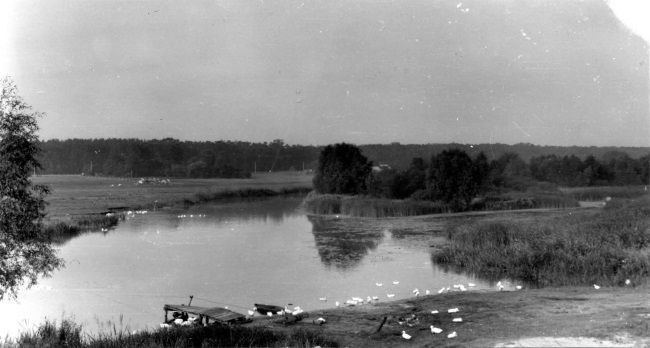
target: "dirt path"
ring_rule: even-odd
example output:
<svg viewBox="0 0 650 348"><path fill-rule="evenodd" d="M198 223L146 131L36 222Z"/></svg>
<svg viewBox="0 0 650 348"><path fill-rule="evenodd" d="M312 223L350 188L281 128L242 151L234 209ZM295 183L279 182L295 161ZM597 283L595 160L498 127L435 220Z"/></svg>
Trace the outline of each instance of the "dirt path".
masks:
<svg viewBox="0 0 650 348"><path fill-rule="evenodd" d="M553 288L507 292L461 292L421 297L398 301L312 312L309 317L292 326L286 326L273 319L262 319L252 324L283 330L298 326L314 329L350 347L388 347L489 346L511 347L516 346L650 346L650 294L648 285L634 288L602 288L598 290L583 287ZM401 325L397 322L414 315L418 318L417 323L411 327L406 324ZM322 316L328 321L323 325L315 325L312 320ZM430 332L430 325L443 329L442 333L435 335ZM413 337L409 341L401 337L403 330ZM388 318L381 331L376 333L384 317ZM449 308L459 308L458 313L447 313ZM454 339L446 336L454 331L458 334ZM462 318L462 322L452 322L452 318ZM431 314L431 310L438 310L440 314Z"/></svg>

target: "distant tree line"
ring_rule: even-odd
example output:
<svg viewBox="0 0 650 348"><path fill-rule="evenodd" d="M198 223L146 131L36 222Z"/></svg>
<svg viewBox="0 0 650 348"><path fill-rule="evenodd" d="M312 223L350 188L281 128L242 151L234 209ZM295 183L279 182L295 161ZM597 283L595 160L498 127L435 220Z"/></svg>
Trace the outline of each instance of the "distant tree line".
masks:
<svg viewBox="0 0 650 348"><path fill-rule="evenodd" d="M75 174L142 177L155 176L204 178L209 177L237 178L248 177L254 172L293 170L314 167L314 162L318 155L317 147L287 145L279 139L269 143L258 143L219 141L213 142L180 141L175 139L167 138L160 140L113 139L91 139L51 140L40 143L42 151L39 159L43 166L39 173L48 174Z"/></svg>
<svg viewBox="0 0 650 348"><path fill-rule="evenodd" d="M528 164L516 153L508 152L491 161L481 151L473 158L461 149L449 149L432 156L428 163L421 157L413 158L408 168L404 170L376 167L371 172L372 165L356 146L346 144L329 145L321 152L314 181L315 189L321 193L352 194L365 194L381 198L400 199L408 198L446 202L458 210L466 210L473 198L490 191L516 190L523 191L542 182L565 186L624 185L635 185L648 184L650 180L650 154L636 160L621 152L611 152L599 160L592 156L582 160L576 156L567 156L545 155L531 158Z"/></svg>
<svg viewBox="0 0 650 348"><path fill-rule="evenodd" d="M41 150L38 159L43 166L37 173L48 174L79 174L115 176L218 177L246 177L255 172L298 170L313 170L317 168L319 155L325 147L297 145L287 145L280 139L262 143L223 141L208 142L184 141L167 138L160 140L117 139L88 139L50 140L39 143ZM491 183L499 185L517 184L512 176L551 182L567 186L594 185L624 185L634 183L647 183L647 174L648 148L584 147L556 147L521 144L512 145L496 144L467 145L449 144L404 145L394 144L357 146L362 154L375 164L388 164L395 173L393 188L378 188L368 183L367 189L386 192L375 194L399 197L409 196L422 188L431 157L441 154L444 150L457 149L475 160L479 155L490 163ZM375 176L372 180L387 181L391 172Z"/></svg>

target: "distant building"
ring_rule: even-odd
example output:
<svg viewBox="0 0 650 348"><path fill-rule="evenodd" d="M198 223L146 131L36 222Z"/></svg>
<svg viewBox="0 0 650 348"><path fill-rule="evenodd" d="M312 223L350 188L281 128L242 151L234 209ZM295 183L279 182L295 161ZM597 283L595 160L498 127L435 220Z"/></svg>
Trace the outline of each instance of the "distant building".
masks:
<svg viewBox="0 0 650 348"><path fill-rule="evenodd" d="M372 167L372 171L375 172L381 172L387 170L391 170L392 168L387 164L380 164L376 166L374 166Z"/></svg>

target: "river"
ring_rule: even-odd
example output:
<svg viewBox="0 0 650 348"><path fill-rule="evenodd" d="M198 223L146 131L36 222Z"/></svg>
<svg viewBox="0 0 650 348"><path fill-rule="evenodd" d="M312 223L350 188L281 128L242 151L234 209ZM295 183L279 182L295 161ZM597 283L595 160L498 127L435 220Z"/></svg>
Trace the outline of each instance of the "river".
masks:
<svg viewBox="0 0 650 348"><path fill-rule="evenodd" d="M192 304L199 306L225 306L244 314L256 303L299 306L306 310L334 307L337 300L342 303L353 297L378 296L381 301L411 297L415 288L436 294L439 289L461 283L476 283L475 290L493 288L486 281L445 270L431 262L430 245L433 238L430 234L404 233L402 229L392 228L391 222L379 224L371 220L308 216L300 209L300 198L280 198L268 200L195 206L188 210L159 210L133 216L106 233L87 233L60 245L59 254L66 261L66 267L55 272L52 277L40 280L37 286L20 292L17 300L3 300L0 304L0 336L14 336L18 332L32 329L46 318L56 320L72 317L90 333L107 330L114 325L119 329L137 330L155 327L164 319L163 304L188 304L190 294L194 296Z"/></svg>

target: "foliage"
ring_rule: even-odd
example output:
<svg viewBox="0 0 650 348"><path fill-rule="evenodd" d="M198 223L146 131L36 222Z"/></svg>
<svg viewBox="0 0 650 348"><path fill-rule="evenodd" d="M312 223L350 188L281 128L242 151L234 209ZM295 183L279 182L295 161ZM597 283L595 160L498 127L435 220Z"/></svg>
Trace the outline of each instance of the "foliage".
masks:
<svg viewBox="0 0 650 348"><path fill-rule="evenodd" d="M472 221L458 224L447 231L451 243L433 257L436 262L457 267L468 272L493 278L508 277L530 282L541 286L556 285L589 285L595 283L603 285L623 285L626 279L630 279L636 284L642 283L650 274L650 196L646 196L635 201L612 204L595 213L587 211L568 215L528 219L499 219Z"/></svg>
<svg viewBox="0 0 650 348"><path fill-rule="evenodd" d="M443 151L441 154L432 157L429 169L428 182L428 187L431 191L434 197L449 203L457 210L464 210L468 208L471 201L479 192L487 174L483 162L478 167L467 154L461 150L455 149Z"/></svg>
<svg viewBox="0 0 650 348"><path fill-rule="evenodd" d="M324 148L319 157L317 170L314 179L314 186L317 192L322 193L345 194L358 194L366 191L366 185L368 177L371 171L372 165L356 146L344 143L329 145Z"/></svg>
<svg viewBox="0 0 650 348"><path fill-rule="evenodd" d="M58 259L55 252L42 232L42 222L45 206L44 197L48 192L48 188L41 185L33 185L29 178L33 169L39 166L36 156L38 150L36 133L38 129L36 120L41 114L31 112L31 108L17 94L17 90L11 79L5 78L1 80L0 107L0 299L7 295L15 297L18 289L23 285L33 286L40 276L46 276L62 265L62 260Z"/></svg>
<svg viewBox="0 0 650 348"><path fill-rule="evenodd" d="M337 214L358 217L371 217L375 218L394 217L410 216L443 213L448 213L452 211L449 205L442 202L419 201L410 199L404 200L396 200L358 196L351 196L328 194L315 194L311 193L303 202L306 211L312 214L332 215Z"/></svg>

